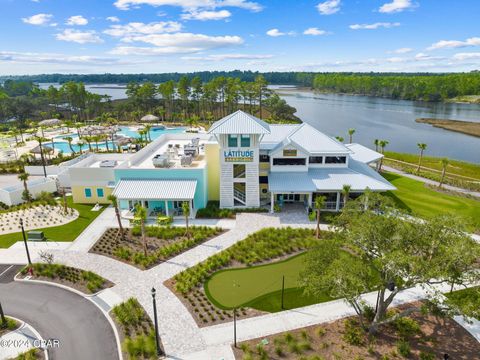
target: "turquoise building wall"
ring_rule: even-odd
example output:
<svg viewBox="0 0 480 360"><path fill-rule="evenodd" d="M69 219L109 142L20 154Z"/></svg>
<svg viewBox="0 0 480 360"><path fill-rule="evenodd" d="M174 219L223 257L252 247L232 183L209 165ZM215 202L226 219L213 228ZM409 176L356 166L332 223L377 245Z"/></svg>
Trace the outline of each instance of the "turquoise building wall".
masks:
<svg viewBox="0 0 480 360"><path fill-rule="evenodd" d="M166 180L170 180L174 179L179 180L197 180L197 185L195 195L193 201L195 209L203 208L207 205L208 197L207 170L206 168L198 169L128 169L114 169L115 183L117 184L120 180L131 179L145 179ZM156 207L164 208L164 201L151 201L148 207L152 209ZM120 201L120 209L128 209L128 201ZM169 208L171 208L173 204L169 203Z"/></svg>

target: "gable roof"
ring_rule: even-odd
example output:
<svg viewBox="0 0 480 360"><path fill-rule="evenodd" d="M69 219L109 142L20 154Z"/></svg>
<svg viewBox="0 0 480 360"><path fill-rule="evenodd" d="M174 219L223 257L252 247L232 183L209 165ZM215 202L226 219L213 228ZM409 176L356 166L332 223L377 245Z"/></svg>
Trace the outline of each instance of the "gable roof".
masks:
<svg viewBox="0 0 480 360"><path fill-rule="evenodd" d="M246 113L240 110L238 110L214 123L207 133L214 134L270 134L270 128L268 124L262 120L252 115Z"/></svg>
<svg viewBox="0 0 480 360"><path fill-rule="evenodd" d="M372 162L376 161L382 158L384 155L368 148L362 145L355 143L344 145L352 151L351 158L362 162L368 164Z"/></svg>
<svg viewBox="0 0 480 360"><path fill-rule="evenodd" d="M335 154L340 153L350 153L350 150L344 145L336 140L321 132L307 123L303 123L296 128L274 148L281 148L289 144L295 145L308 153L331 153Z"/></svg>

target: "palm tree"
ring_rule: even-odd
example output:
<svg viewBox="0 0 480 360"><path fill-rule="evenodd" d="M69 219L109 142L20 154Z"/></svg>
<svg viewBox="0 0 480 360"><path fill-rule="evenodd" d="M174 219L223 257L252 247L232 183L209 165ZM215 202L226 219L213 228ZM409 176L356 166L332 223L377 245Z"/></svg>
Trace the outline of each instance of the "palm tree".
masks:
<svg viewBox="0 0 480 360"><path fill-rule="evenodd" d="M353 128L349 128L351 129L348 129L349 139L349 143L351 144L353 140L353 134L357 131Z"/></svg>
<svg viewBox="0 0 480 360"><path fill-rule="evenodd" d="M449 162L448 158L444 158L441 160L442 170L441 179L439 185L439 187L442 187L444 180L446 172L446 170L449 164Z"/></svg>
<svg viewBox="0 0 480 360"><path fill-rule="evenodd" d="M29 202L31 201L31 196L28 189L27 181L30 175L28 173L24 172L18 175L18 179L22 181L23 182L24 190L22 198L26 201Z"/></svg>
<svg viewBox="0 0 480 360"><path fill-rule="evenodd" d="M72 154L75 155L75 152L72 146L72 144L73 138L71 137L66 137L63 139L67 141Z"/></svg>
<svg viewBox="0 0 480 360"><path fill-rule="evenodd" d="M381 149L381 153L384 154L384 150L385 148L389 143L389 141L385 140L381 140L380 142L379 140L379 145Z"/></svg>
<svg viewBox="0 0 480 360"><path fill-rule="evenodd" d="M147 209L138 203L135 208L135 221L139 223L141 228L142 243L144 252L144 255L147 256L147 246L146 233L145 224L147 216Z"/></svg>
<svg viewBox="0 0 480 360"><path fill-rule="evenodd" d="M83 136L83 140L87 142L90 153L92 150L92 145L91 147L92 140L93 140L91 136Z"/></svg>
<svg viewBox="0 0 480 360"><path fill-rule="evenodd" d="M120 235L122 240L125 240L125 236L121 220L120 212L119 210L117 197L115 195L111 194L107 196L107 199L111 202L113 207L114 207L117 220L119 227Z"/></svg>
<svg viewBox="0 0 480 360"><path fill-rule="evenodd" d="M80 140L77 143L78 148L79 146L79 150L80 154L84 154L83 153L82 149L85 144L86 143L82 140Z"/></svg>
<svg viewBox="0 0 480 360"><path fill-rule="evenodd" d="M99 146L98 148L99 144L98 146L99 141L101 141L101 136L99 135L96 135L92 136L93 143L94 142L95 142L96 152L100 151L99 150Z"/></svg>
<svg viewBox="0 0 480 360"><path fill-rule="evenodd" d="M344 197L344 206L345 206L349 198L350 191L351 189L351 185L347 184L344 184L342 189L342 193Z"/></svg>
<svg viewBox="0 0 480 360"><path fill-rule="evenodd" d="M146 141L151 142L152 140L151 141L151 136L150 131L152 127L152 125L148 124L144 126L145 130L145 133Z"/></svg>
<svg viewBox="0 0 480 360"><path fill-rule="evenodd" d="M335 137L337 141L338 139L338 141L343 143L344 139L344 138L340 136L336 136L337 137Z"/></svg>
<svg viewBox="0 0 480 360"><path fill-rule="evenodd" d="M314 208L316 212L316 218L317 222L316 227L316 238L319 239L320 237L320 213L321 211L324 207L326 198L324 197L326 196L316 196L314 203Z"/></svg>
<svg viewBox="0 0 480 360"><path fill-rule="evenodd" d="M182 203L182 207L183 215L185 216L186 232L186 236L189 236L189 222L190 210L190 206L189 202L186 201Z"/></svg>
<svg viewBox="0 0 480 360"><path fill-rule="evenodd" d="M418 166L416 172L417 173L419 173L420 170L423 157L423 154L427 147L427 144L423 143L418 143L417 145L420 150L419 161Z"/></svg>
<svg viewBox="0 0 480 360"><path fill-rule="evenodd" d="M375 147L375 151L378 152L378 149L380 141L379 139L375 139L374 142Z"/></svg>

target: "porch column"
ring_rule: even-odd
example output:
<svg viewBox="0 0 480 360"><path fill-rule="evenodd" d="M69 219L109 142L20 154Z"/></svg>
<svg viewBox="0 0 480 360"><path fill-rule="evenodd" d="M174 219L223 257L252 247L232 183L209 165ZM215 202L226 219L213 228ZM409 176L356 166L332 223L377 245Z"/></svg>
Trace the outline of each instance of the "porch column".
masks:
<svg viewBox="0 0 480 360"><path fill-rule="evenodd" d="M189 204L190 214L190 219L193 219L193 200L191 200L193 199L189 200Z"/></svg>
<svg viewBox="0 0 480 360"><path fill-rule="evenodd" d="M340 192L337 192L336 205L336 211L338 212L340 210L340 206L341 196Z"/></svg>
<svg viewBox="0 0 480 360"><path fill-rule="evenodd" d="M270 213L274 213L274 201L275 197L273 192L271 192L271 206Z"/></svg>
<svg viewBox="0 0 480 360"><path fill-rule="evenodd" d="M169 201L165 200L165 210L166 216L169 216L168 202Z"/></svg>
<svg viewBox="0 0 480 360"><path fill-rule="evenodd" d="M308 195L308 205L311 209L312 207L312 201L313 195L314 194L310 193Z"/></svg>

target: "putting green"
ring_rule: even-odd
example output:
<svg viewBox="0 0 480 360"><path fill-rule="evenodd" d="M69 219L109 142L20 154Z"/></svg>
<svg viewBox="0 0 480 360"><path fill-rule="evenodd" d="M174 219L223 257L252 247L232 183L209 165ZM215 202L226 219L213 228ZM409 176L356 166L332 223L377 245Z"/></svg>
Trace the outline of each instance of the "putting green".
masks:
<svg viewBox="0 0 480 360"><path fill-rule="evenodd" d="M256 302L261 299L260 303L264 303L270 295L277 294L280 300L282 284L282 276L285 276L285 289L299 289L295 292L300 296L300 273L304 268L304 264L306 253L302 253L286 260L270 264L244 268L222 270L217 272L210 277L205 284L205 291L210 300L217 306L224 309L230 309L236 307L247 306ZM291 290L287 293L291 294Z"/></svg>

